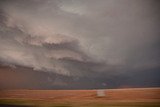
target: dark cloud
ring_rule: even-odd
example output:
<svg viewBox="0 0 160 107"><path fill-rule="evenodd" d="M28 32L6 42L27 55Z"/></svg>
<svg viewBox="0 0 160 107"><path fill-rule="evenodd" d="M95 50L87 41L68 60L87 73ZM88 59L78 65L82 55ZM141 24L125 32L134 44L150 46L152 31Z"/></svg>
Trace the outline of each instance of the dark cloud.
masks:
<svg viewBox="0 0 160 107"><path fill-rule="evenodd" d="M15 69L19 74L21 66L26 68L22 70L21 77L23 73L31 76L34 71L35 75L42 75L34 80L43 81L39 78L47 78L47 86L43 86L41 87L60 88L78 88L82 87L93 88L107 86L104 84L109 84L109 87L116 87L125 85L142 86L150 86L159 86L157 74L159 74L160 60L160 33L159 29L160 25L159 20L160 17L159 12L159 8L160 2L157 0L137 0L139 1L115 0L80 0L82 1L74 0L26 0L0 0L0 61L2 65L6 65L17 68ZM25 71L25 69L30 69L30 70Z"/></svg>

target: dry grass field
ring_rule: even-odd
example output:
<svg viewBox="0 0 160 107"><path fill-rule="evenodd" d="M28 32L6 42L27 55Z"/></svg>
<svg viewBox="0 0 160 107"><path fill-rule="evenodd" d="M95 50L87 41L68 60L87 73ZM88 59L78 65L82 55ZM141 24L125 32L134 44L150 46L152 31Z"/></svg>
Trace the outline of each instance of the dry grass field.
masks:
<svg viewBox="0 0 160 107"><path fill-rule="evenodd" d="M128 88L124 89L107 89L105 90L106 96L104 97L97 97L97 90L1 90L0 93L0 105L4 107L53 107L160 107L160 88Z"/></svg>

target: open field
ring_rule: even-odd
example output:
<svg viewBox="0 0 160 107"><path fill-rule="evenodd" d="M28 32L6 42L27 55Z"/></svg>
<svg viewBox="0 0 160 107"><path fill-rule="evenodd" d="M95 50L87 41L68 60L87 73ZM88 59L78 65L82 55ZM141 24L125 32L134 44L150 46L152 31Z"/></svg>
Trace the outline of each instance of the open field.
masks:
<svg viewBox="0 0 160 107"><path fill-rule="evenodd" d="M96 92L96 90L8 90L0 91L0 104L1 106L3 103L3 107L16 107L14 105L18 106L19 105L24 105L19 107L23 107L27 106L32 107L80 107L160 107L160 88L129 88L127 89L107 89L105 90L106 96L104 97L97 97ZM13 106L9 106L9 105L11 105Z"/></svg>

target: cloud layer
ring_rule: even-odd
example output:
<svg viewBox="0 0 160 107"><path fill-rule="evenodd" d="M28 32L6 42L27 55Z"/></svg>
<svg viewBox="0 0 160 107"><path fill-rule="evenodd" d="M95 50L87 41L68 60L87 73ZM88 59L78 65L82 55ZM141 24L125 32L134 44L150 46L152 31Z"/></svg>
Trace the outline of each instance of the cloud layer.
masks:
<svg viewBox="0 0 160 107"><path fill-rule="evenodd" d="M160 25L159 20L160 17L159 12L159 1L143 0L134 1L120 0L99 0L101 1L93 0L44 0L16 0L12 1L8 0L2 0L0 4L0 59L1 63L11 65L16 65L28 67L38 71L50 72L66 76L81 77L96 77L96 74L101 75L105 74L108 75L119 75L124 73L143 72L150 69L159 69L160 65L160 42L159 29Z"/></svg>

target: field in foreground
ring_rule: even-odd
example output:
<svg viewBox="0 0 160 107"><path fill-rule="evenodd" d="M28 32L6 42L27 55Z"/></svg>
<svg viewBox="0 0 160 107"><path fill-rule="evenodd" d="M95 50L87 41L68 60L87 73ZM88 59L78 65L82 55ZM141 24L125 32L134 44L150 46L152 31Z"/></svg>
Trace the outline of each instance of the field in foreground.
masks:
<svg viewBox="0 0 160 107"><path fill-rule="evenodd" d="M0 91L0 107L49 107L160 107L160 88L129 88L127 89L107 89L105 90L106 96L104 97L97 97L97 93L95 92L98 90L6 90Z"/></svg>

